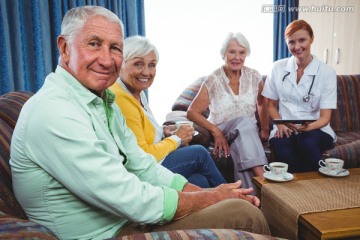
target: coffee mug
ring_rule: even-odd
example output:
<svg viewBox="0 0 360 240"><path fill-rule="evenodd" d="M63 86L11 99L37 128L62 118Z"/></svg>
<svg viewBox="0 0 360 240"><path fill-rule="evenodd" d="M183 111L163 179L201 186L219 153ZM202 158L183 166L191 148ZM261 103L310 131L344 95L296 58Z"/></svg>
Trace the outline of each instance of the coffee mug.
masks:
<svg viewBox="0 0 360 240"><path fill-rule="evenodd" d="M267 165L264 165L263 168L265 172L270 172L273 176L281 178L284 178L286 176L288 169L288 164L281 162L273 162Z"/></svg>
<svg viewBox="0 0 360 240"><path fill-rule="evenodd" d="M188 125L193 126L193 122L191 121L183 120L181 121L176 121L175 123L176 129L178 129L182 126L184 125Z"/></svg>
<svg viewBox="0 0 360 240"><path fill-rule="evenodd" d="M327 159L319 161L319 166L324 168L327 170L325 171L331 172L336 174L342 170L343 169L344 161L340 159L334 158L327 158Z"/></svg>

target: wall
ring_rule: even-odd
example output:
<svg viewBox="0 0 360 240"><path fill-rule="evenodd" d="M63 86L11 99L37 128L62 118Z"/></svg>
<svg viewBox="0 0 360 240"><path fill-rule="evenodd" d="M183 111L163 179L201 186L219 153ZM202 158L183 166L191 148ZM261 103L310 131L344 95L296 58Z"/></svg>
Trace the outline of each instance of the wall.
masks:
<svg viewBox="0 0 360 240"><path fill-rule="evenodd" d="M224 63L219 54L222 42L228 32L242 32L249 40L252 54L246 60L245 65L257 69L262 74L268 74L272 67L273 35L273 14L266 12L267 6L272 4L274 0L156 0L145 0L145 11L146 35L158 48L160 57L155 80L149 91L150 106L158 122L161 123L165 121L165 116L171 109L172 104L184 88L198 77L209 74Z"/></svg>

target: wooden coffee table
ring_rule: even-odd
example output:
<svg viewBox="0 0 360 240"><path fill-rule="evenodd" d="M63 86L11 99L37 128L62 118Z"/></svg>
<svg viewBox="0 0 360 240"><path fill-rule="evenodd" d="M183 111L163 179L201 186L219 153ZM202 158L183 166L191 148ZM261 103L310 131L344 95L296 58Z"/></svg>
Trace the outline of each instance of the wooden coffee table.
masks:
<svg viewBox="0 0 360 240"><path fill-rule="evenodd" d="M352 209L335 210L323 212L309 213L300 215L298 222L299 228L298 235L299 239L309 240L318 239L360 239L360 208L350 208ZM323 178L327 178L327 177L318 172L309 172L307 173L300 173L294 174L294 181L306 180ZM257 189L257 194L260 199L261 194L261 189L264 184L271 182L262 177L254 177L253 181ZM351 175L360 175L360 168L348 169Z"/></svg>

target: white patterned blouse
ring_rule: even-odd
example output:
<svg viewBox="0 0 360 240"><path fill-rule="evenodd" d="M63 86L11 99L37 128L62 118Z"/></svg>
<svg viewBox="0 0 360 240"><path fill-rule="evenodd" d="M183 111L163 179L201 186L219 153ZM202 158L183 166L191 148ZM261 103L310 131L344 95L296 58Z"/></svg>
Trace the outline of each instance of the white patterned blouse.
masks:
<svg viewBox="0 0 360 240"><path fill-rule="evenodd" d="M243 116L251 117L256 123L256 118L255 116L257 99L260 81L262 81L261 75L258 71L245 66L242 67L239 88L239 94L235 95L229 85L229 80L225 73L224 68L222 67L214 71L203 83L206 87L208 91L210 103L209 107L210 113L208 120L216 125Z"/></svg>

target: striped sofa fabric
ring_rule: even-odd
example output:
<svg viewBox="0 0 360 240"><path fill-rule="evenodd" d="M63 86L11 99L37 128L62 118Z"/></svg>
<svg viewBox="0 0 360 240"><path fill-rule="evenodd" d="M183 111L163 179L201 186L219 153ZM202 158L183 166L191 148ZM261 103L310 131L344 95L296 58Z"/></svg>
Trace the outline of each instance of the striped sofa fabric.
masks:
<svg viewBox="0 0 360 240"><path fill-rule="evenodd" d="M335 131L338 137L338 140L334 148L324 152L324 157L330 157L339 158L345 160L344 168L351 168L360 167L360 75L337 75L337 109L333 111L330 124ZM175 101L172 107L172 111L186 111L199 90L203 81L207 78L204 76L196 80L185 89ZM266 154L270 160L273 156L268 152L269 150L265 144ZM209 113L207 111L202 114L207 117ZM264 81L267 76L263 76ZM221 166L218 166L221 172Z"/></svg>
<svg viewBox="0 0 360 240"><path fill-rule="evenodd" d="M334 148L324 153L325 157L330 157L339 158L345 160L344 168L351 168L360 167L360 75L337 75L338 88L337 91L337 109L333 111L330 124L336 133L338 138L337 142Z"/></svg>
<svg viewBox="0 0 360 240"><path fill-rule="evenodd" d="M46 239L51 240L57 238L50 230L36 223L29 221L20 205L13 194L12 187L11 173L9 164L10 154L10 143L12 134L21 109L23 105L32 95L32 93L24 92L12 92L0 96L0 239Z"/></svg>
<svg viewBox="0 0 360 240"><path fill-rule="evenodd" d="M213 239L215 240L224 239L254 240L258 239L265 240L275 240L280 238L265 236L237 230L221 229L194 229L192 230L177 230L162 232L155 232L142 234L138 234L116 238L114 239L121 240L149 240L182 239L194 240Z"/></svg>

